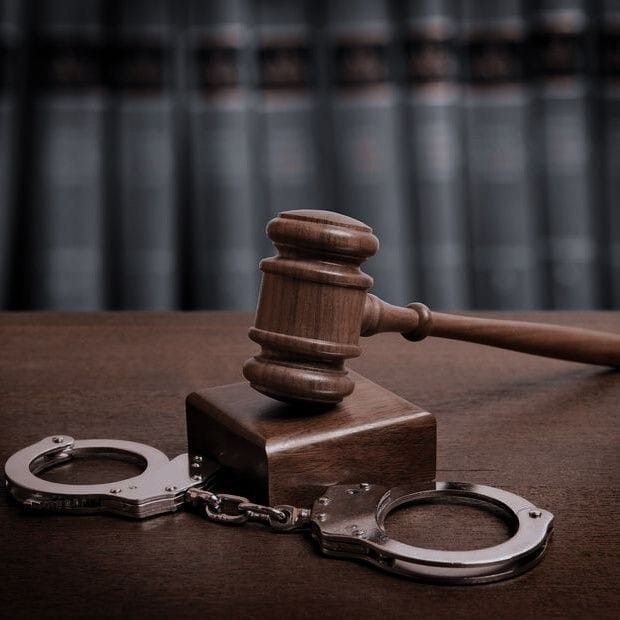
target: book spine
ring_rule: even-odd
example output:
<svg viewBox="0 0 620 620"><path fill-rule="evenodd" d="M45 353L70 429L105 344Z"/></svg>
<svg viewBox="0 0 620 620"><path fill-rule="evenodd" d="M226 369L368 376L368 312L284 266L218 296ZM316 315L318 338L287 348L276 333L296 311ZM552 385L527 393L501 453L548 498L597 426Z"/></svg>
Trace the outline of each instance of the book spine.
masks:
<svg viewBox="0 0 620 620"><path fill-rule="evenodd" d="M605 131L603 142L603 174L605 209L607 228L607 253L608 301L612 308L620 310L620 1L604 0L602 8L601 66L602 72L602 107Z"/></svg>
<svg viewBox="0 0 620 620"><path fill-rule="evenodd" d="M374 292L392 303L405 303L411 299L414 276L411 249L410 220L405 202L402 148L402 99L394 82L389 60L392 52L389 45L392 34L387 2L333 0L327 4L327 28L332 68L332 102L331 119L333 135L333 158L336 210L361 220L370 225L381 240L381 250L368 262L367 271L375 280Z"/></svg>
<svg viewBox="0 0 620 620"><path fill-rule="evenodd" d="M0 309L6 308L9 303L9 285L16 209L15 200L18 152L18 127L19 61L24 43L23 4L20 0L3 0L0 4Z"/></svg>
<svg viewBox="0 0 620 620"><path fill-rule="evenodd" d="M502 0L493 3L464 0L462 7L462 33L466 59L464 107L466 129L467 175L473 267L474 300L476 307L484 309L528 309L538 307L540 299L540 287L536 241L538 233L534 212L532 178L528 138L531 96L525 85L525 25L518 1Z"/></svg>
<svg viewBox="0 0 620 620"><path fill-rule="evenodd" d="M420 298L433 309L462 309L469 305L468 263L464 195L463 157L462 148L461 90L459 82L458 19L454 2L421 2L412 0L407 4L403 36L405 48L407 89L408 151L407 161L415 219L417 260L419 267Z"/></svg>
<svg viewBox="0 0 620 620"><path fill-rule="evenodd" d="M540 125L538 148L541 192L546 234L546 265L549 278L548 294L551 307L561 309L590 309L598 306L599 301L593 196L591 93L587 75L588 16L581 0L570 2L539 2L533 14L535 63L537 83L536 103Z"/></svg>
<svg viewBox="0 0 620 620"><path fill-rule="evenodd" d="M220 0L209 2L190 2L189 53L190 72L189 115L191 145L192 205L191 222L192 244L192 300L195 307L248 310L255 307L259 279L257 242L256 183L253 160L254 104L250 84L251 53L249 23L250 8L248 2Z"/></svg>
<svg viewBox="0 0 620 620"><path fill-rule="evenodd" d="M114 88L113 108L114 136L116 144L113 173L116 182L114 203L111 207L117 236L114 246L118 248L118 304L125 309L170 309L176 306L176 204L174 122L174 106L172 90L173 32L168 0L134 0L119 3L119 23L112 76Z"/></svg>
<svg viewBox="0 0 620 620"><path fill-rule="evenodd" d="M304 0L285 1L261 0L257 6L257 40L259 103L258 101L260 136L258 142L261 146L258 156L264 205L263 214L266 221L284 210L321 208L325 200L319 165L320 153L320 124L318 98L316 90L316 60L314 54L312 25L306 14L307 5Z"/></svg>
<svg viewBox="0 0 620 620"><path fill-rule="evenodd" d="M38 18L35 45L36 80L38 91L34 106L35 148L32 174L31 215L34 273L31 304L36 308L87 310L101 309L104 300L103 287L102 237L103 169L103 122L105 103L103 84L102 50L103 40L100 2L96 0L67 0L60 3L38 3L36 14Z"/></svg>

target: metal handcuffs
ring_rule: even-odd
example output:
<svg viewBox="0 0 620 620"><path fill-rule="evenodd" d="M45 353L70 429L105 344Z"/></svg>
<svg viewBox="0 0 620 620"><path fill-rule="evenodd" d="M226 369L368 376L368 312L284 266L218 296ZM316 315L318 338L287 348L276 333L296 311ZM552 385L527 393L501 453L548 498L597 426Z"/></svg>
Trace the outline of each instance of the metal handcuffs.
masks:
<svg viewBox="0 0 620 620"><path fill-rule="evenodd" d="M250 520L262 521L280 532L309 528L323 553L329 556L365 561L381 569L423 581L447 584L469 584L496 581L518 575L535 565L543 556L552 531L553 515L536 507L520 496L492 487L466 483L438 482L428 489L387 488L367 483L329 486L310 509L287 506L264 506L250 502L247 498L212 492L217 464L203 457L194 457L194 462L189 464L187 453L170 460L163 452L144 444L118 440L76 440L67 436L51 436L19 451L8 459L4 468L8 490L17 501L30 508L58 512L83 513L106 512L140 519L178 510L184 506L198 507L208 519L238 524ZM396 508L414 503L438 500L460 503L474 503L500 512L514 531L513 536L503 543L487 548L464 551L435 550L413 546L389 538L384 528L385 518ZM146 467L140 475L113 483L86 485L59 484L41 479L36 474L76 456L87 456L92 454L105 454L133 459Z"/></svg>

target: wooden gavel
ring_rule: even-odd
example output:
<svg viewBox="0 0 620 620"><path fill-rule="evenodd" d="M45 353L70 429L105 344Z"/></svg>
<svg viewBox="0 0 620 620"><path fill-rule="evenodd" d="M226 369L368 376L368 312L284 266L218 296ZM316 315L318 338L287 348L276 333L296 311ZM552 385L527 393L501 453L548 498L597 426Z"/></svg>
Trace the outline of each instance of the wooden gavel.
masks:
<svg viewBox="0 0 620 620"><path fill-rule="evenodd" d="M328 211L298 210L282 213L268 223L267 232L279 255L260 261L263 277L254 327L249 330L250 338L262 346L260 354L248 360L243 367L244 376L256 390L276 399L288 402L337 403L353 392L354 384L348 375L343 361L360 355L359 337L384 332L401 332L405 338L415 341L431 336L462 340L555 358L608 366L620 367L620 336L596 331L534 323L469 317L432 312L421 302L398 308L367 292L374 280L360 270L362 261L378 252L379 244L370 227L352 218Z"/></svg>

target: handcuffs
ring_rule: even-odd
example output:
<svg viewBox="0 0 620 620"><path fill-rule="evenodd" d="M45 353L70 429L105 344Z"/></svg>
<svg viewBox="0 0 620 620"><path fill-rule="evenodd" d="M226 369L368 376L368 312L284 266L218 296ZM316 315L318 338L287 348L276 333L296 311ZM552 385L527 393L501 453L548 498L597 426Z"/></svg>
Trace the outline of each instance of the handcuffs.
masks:
<svg viewBox="0 0 620 620"><path fill-rule="evenodd" d="M423 490L400 487L390 489L371 483L341 484L328 487L309 509L286 505L266 506L250 502L246 497L213 492L218 464L197 455L190 464L186 453L171 460L162 452L150 446L128 441L100 439L76 440L68 436L50 436L21 450L9 458L5 466L7 488L12 496L26 508L65 513L108 513L141 519L179 510L185 506L199 510L207 519L232 524L259 521L277 531L310 530L324 555L364 561L386 571L428 582L447 584L475 584L496 581L515 576L534 566L543 556L552 531L553 514L538 508L520 496L492 487L466 483L438 482ZM450 551L417 547L394 540L387 536L384 526L386 517L397 508L415 503L437 500L480 505L499 512L511 527L513 536L501 544L476 550ZM78 485L49 482L36 475L47 469L75 457L86 457L93 454L103 454L136 460L145 467L142 474L113 483Z"/></svg>

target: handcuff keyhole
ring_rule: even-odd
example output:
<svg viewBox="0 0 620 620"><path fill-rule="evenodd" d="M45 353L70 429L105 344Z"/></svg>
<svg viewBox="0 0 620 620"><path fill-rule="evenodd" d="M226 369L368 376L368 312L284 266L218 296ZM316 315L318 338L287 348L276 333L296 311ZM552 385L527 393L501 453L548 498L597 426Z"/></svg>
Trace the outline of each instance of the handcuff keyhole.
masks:
<svg viewBox="0 0 620 620"><path fill-rule="evenodd" d="M414 546L431 549L450 551L464 551L485 548L507 541L514 533L515 526L503 514L478 505L451 502L440 499L436 499L431 502L417 502L397 508L388 515L384 524L387 535L391 538Z"/></svg>

